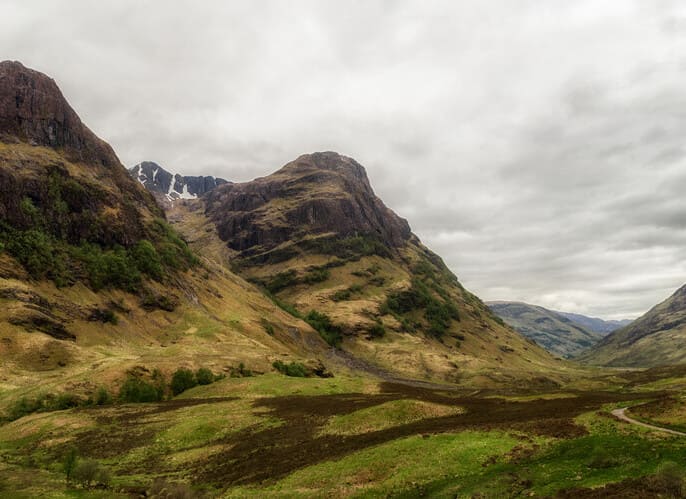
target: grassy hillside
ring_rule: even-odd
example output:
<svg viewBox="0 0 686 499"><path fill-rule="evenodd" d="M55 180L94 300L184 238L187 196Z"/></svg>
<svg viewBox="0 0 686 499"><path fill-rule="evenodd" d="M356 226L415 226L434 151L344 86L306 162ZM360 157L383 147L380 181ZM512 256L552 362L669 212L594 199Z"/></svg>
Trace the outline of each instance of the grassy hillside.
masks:
<svg viewBox="0 0 686 499"><path fill-rule="evenodd" d="M686 287L682 287L667 299L627 326L616 331L605 338L594 347L580 356L579 360L588 364L623 367L650 367L686 363Z"/></svg>
<svg viewBox="0 0 686 499"><path fill-rule="evenodd" d="M397 376L451 382L476 386L490 386L513 383L538 383L542 386L564 384L580 372L576 367L556 361L543 350L498 321L478 298L466 291L437 257L417 242L409 244L392 256L386 248L361 237L333 240L327 235L306 240L303 247L293 244L289 250L295 256L257 265L241 265L237 267L243 277L260 287L288 312L305 320L318 329L324 340L354 356L348 365ZM220 241L212 223L205 217L202 200L177 202L168 215L172 225L181 232L193 248L203 248L203 253L219 263L231 258L236 261L235 254Z"/></svg>
<svg viewBox="0 0 686 499"><path fill-rule="evenodd" d="M610 416L611 409L659 399L660 394L643 390L639 382L631 392L604 391L492 392L480 396L443 387L412 387L356 376L304 379L270 374L247 378L228 378L189 390L172 400L145 404L104 405L34 414L0 426L0 491L4 497L125 497L146 492L153 497L165 488L188 497L461 497L561 496L566 497L626 497L629 492L641 497L667 497L671 490L682 485L686 447L684 440L620 422ZM101 483L100 489L86 487L80 471L65 483L65 464L72 455L100 471L94 483Z"/></svg>
<svg viewBox="0 0 686 499"><path fill-rule="evenodd" d="M515 302L488 302L487 304L491 311L520 333L533 340L548 351L565 358L570 358L592 346L601 339L601 335L587 329L559 313L538 306Z"/></svg>

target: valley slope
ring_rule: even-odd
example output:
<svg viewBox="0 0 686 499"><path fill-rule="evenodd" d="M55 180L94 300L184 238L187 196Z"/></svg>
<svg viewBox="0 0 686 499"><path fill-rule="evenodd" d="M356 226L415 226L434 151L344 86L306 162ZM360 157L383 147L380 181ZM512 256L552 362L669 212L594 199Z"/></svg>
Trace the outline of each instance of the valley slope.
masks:
<svg viewBox="0 0 686 499"><path fill-rule="evenodd" d="M549 310L543 307L517 302L488 302L487 304L494 313L520 333L533 340L547 350L563 357L569 358L589 348L601 339L601 335L585 328L560 313Z"/></svg>
<svg viewBox="0 0 686 499"><path fill-rule="evenodd" d="M594 347L580 356L579 360L589 364L622 367L652 367L686 362L686 286L679 289L670 297L627 326L616 331L606 337Z"/></svg>

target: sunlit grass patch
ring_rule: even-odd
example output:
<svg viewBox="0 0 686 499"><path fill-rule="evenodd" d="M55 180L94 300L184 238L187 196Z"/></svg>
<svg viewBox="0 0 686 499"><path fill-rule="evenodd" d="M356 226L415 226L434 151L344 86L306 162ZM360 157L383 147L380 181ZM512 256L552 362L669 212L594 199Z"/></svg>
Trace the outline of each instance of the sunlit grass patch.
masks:
<svg viewBox="0 0 686 499"><path fill-rule="evenodd" d="M456 480L466 476L482 476L485 472L484 462L494 455L504 455L519 442L514 436L501 432L475 432L467 431L462 433L433 435L428 438L414 436L396 440L351 454L341 459L322 463L299 470L274 485L263 488L243 487L230 489L224 497L386 497L405 490L414 490L438 477L452 477Z"/></svg>
<svg viewBox="0 0 686 499"><path fill-rule="evenodd" d="M321 435L329 434L352 435L370 432L410 423L424 419L440 417L463 413L464 409L460 407L414 400L394 400L347 414L333 416L320 431Z"/></svg>

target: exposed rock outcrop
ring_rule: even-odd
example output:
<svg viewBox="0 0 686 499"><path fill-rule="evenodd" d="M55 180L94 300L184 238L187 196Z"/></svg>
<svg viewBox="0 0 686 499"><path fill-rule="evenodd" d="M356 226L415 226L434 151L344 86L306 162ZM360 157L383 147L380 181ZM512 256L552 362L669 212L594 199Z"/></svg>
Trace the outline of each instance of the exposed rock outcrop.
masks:
<svg viewBox="0 0 686 499"><path fill-rule="evenodd" d="M244 183L222 185L208 193L206 212L216 225L220 236L233 249L247 255L265 253L282 244L314 236L329 234L339 238L358 236L372 237L391 249L400 247L412 237L409 224L387 207L373 192L364 168L353 159L331 152L320 152L301 156L271 175Z"/></svg>
<svg viewBox="0 0 686 499"><path fill-rule="evenodd" d="M156 163L148 161L144 161L129 169L131 176L153 193L158 201L173 201L179 199L195 199L202 196L216 187L228 183L224 179L211 176L183 176L179 174L173 174L166 170Z"/></svg>
<svg viewBox="0 0 686 499"><path fill-rule="evenodd" d="M0 219L9 226L22 230L38 227L57 238L76 244L86 241L110 246L115 244L129 246L150 234L144 220L165 215L150 194L129 176L109 145L100 139L83 124L52 79L17 62L5 61L0 63Z"/></svg>

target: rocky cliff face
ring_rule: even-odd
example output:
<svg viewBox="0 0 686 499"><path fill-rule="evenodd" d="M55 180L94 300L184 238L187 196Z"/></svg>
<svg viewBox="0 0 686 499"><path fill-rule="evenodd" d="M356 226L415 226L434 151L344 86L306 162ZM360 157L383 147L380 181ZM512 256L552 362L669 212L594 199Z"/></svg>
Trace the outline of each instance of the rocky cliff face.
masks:
<svg viewBox="0 0 686 499"><path fill-rule="evenodd" d="M283 244L323 235L331 235L337 238L360 236L372 238L392 250L405 244L412 236L408 223L393 212L374 194L364 168L353 159L331 152L321 152L301 156L271 175L246 183L221 185L207 195L206 213L216 225L220 236L230 247L245 256L266 254Z"/></svg>
<svg viewBox="0 0 686 499"><path fill-rule="evenodd" d="M5 225L21 230L39 227L46 233L74 244L87 241L109 246L116 244L128 246L149 235L145 219L165 216L150 194L131 179L109 145L93 134L81 121L52 79L17 62L5 61L0 63L0 219Z"/></svg>
<svg viewBox="0 0 686 499"><path fill-rule="evenodd" d="M140 163L129 169L129 172L133 178L137 180L147 189L154 194L158 200L174 202L173 201L179 199L196 199L210 191L219 185L226 184L226 180L212 176L183 176L179 174L172 174L154 162L145 161Z"/></svg>

